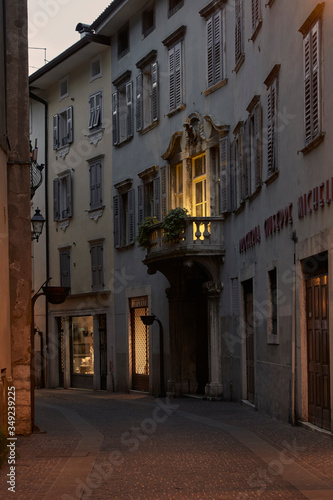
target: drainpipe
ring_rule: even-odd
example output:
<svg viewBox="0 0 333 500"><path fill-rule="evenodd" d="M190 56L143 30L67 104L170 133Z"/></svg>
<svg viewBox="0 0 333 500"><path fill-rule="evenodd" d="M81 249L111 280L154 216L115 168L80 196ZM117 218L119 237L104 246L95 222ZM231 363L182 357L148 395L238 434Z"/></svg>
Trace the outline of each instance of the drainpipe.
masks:
<svg viewBox="0 0 333 500"><path fill-rule="evenodd" d="M44 112L45 146L45 180L44 184L45 194L45 217L46 221L45 225L46 237L46 277L49 278L49 235L48 216L49 212L48 203L48 159L48 103L44 100L31 92L29 92L29 97L34 100L44 105L45 113ZM47 369L46 365L45 360L47 354L48 344L48 331L49 327L48 314L48 301L46 301L45 310L46 315L45 322L45 326L46 330L45 335L45 357L42 352L42 378L43 376L42 384L46 388L48 384Z"/></svg>
<svg viewBox="0 0 333 500"><path fill-rule="evenodd" d="M291 422L292 426L296 426L296 247L298 239L295 231L292 231L291 238L294 243L294 251L293 274L293 285L292 289L293 297L292 323L292 338L291 361Z"/></svg>

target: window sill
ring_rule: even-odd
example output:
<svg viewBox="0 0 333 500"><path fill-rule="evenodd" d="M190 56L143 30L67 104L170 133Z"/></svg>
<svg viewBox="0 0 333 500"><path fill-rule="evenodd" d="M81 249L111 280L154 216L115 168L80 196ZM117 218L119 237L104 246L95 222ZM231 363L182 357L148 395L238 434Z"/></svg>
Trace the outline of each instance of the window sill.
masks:
<svg viewBox="0 0 333 500"><path fill-rule="evenodd" d="M254 42L257 37L258 34L260 30L263 23L263 20L260 18L258 21L257 25L250 39L248 40Z"/></svg>
<svg viewBox="0 0 333 500"><path fill-rule="evenodd" d="M228 83L228 79L224 79L213 86L207 89L202 93L206 96L207 96L219 89L223 87Z"/></svg>
<svg viewBox="0 0 333 500"><path fill-rule="evenodd" d="M94 222L98 222L99 216L100 218L103 214L105 206L101 205L100 207L96 207L91 209L87 211L89 214L90 219L96 221Z"/></svg>
<svg viewBox="0 0 333 500"><path fill-rule="evenodd" d="M262 187L262 185L259 185L254 192L250 195L248 199L249 199L249 202L251 202L258 196L261 191Z"/></svg>
<svg viewBox="0 0 333 500"><path fill-rule="evenodd" d="M135 242L131 243L130 243L122 245L118 247L116 247L116 250L121 250L119 251L126 250L133 247L135 243Z"/></svg>
<svg viewBox="0 0 333 500"><path fill-rule="evenodd" d="M177 108L172 110L168 113L167 114L166 116L170 118L171 117L177 114L182 111L186 108L186 104L182 104L181 106L177 107Z"/></svg>
<svg viewBox="0 0 333 500"><path fill-rule="evenodd" d="M149 125L141 130L137 132L139 132L142 136L143 135L147 133L151 130L155 128L158 124L158 121L155 121Z"/></svg>
<svg viewBox="0 0 333 500"><path fill-rule="evenodd" d="M245 54L241 54L237 61L237 62L234 69L233 70L234 73L238 73L238 72L240 68L243 64L245 60Z"/></svg>
<svg viewBox="0 0 333 500"><path fill-rule="evenodd" d="M97 146L98 142L102 139L104 132L105 129L103 128L99 128L97 129L96 129L89 131L88 137L90 144L94 144L95 148Z"/></svg>
<svg viewBox="0 0 333 500"><path fill-rule="evenodd" d="M306 146L301 150L296 153L301 153L304 155L308 154L310 152L323 142L325 136L325 132L322 132Z"/></svg>
<svg viewBox="0 0 333 500"><path fill-rule="evenodd" d="M68 218L64 218L66 219L62 219L56 222L58 223L58 228L62 229L65 232L70 223L70 219Z"/></svg>
<svg viewBox="0 0 333 500"><path fill-rule="evenodd" d="M124 146L130 142L132 140L133 136L131 136L127 138L123 140L123 141L113 145L116 146L114 147L120 148Z"/></svg>
<svg viewBox="0 0 333 500"><path fill-rule="evenodd" d="M264 182L266 185L269 185L276 180L279 175L279 171L277 170L275 171L271 174L269 176Z"/></svg>
<svg viewBox="0 0 333 500"><path fill-rule="evenodd" d="M234 210L234 214L237 215L243 211L245 207L245 202L243 199L242 201L238 208Z"/></svg>
<svg viewBox="0 0 333 500"><path fill-rule="evenodd" d="M70 148L69 144L67 144L61 147L56 150L56 154L58 155L64 160L66 156L69 152Z"/></svg>

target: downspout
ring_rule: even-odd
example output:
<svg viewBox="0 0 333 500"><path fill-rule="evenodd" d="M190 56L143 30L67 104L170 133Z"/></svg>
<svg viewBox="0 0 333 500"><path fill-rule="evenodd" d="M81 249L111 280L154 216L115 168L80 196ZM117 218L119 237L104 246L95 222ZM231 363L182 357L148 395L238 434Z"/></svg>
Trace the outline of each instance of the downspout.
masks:
<svg viewBox="0 0 333 500"><path fill-rule="evenodd" d="M45 217L46 221L45 225L46 235L46 278L49 278L49 234L48 217L49 213L48 194L48 130L48 103L44 100L31 92L29 92L29 97L34 100L44 105L45 111L45 121L44 125L45 133L45 187ZM45 310L46 314L45 323L46 330L45 335L45 355L42 355L42 372L44 380L44 387L47 388L48 382L47 369L45 361L47 357L48 341L48 331L49 327L48 312L48 301L46 301Z"/></svg>

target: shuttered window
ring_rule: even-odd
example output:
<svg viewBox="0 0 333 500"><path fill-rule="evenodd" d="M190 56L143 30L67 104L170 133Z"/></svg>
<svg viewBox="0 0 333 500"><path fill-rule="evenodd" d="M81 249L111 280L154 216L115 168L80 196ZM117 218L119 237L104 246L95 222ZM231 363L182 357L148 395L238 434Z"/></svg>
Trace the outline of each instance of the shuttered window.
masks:
<svg viewBox="0 0 333 500"><path fill-rule="evenodd" d="M244 53L244 36L243 29L244 31L243 20L243 0L235 0L235 64L237 64Z"/></svg>
<svg viewBox="0 0 333 500"><path fill-rule="evenodd" d="M56 150L73 142L73 107L69 105L69 107L57 114L53 116L53 149Z"/></svg>
<svg viewBox="0 0 333 500"><path fill-rule="evenodd" d="M183 76L182 53L182 42L178 42L175 46L170 49L168 53L169 65L169 107L170 111L175 110L183 104Z"/></svg>
<svg viewBox="0 0 333 500"><path fill-rule="evenodd" d="M67 218L72 216L72 189L71 176L70 172L65 173L58 178L54 179L53 183L54 211L54 221L59 221Z"/></svg>
<svg viewBox="0 0 333 500"><path fill-rule="evenodd" d="M129 81L114 92L112 96L112 114L113 136L113 144L118 145L133 136L134 131L133 108L133 82Z"/></svg>
<svg viewBox="0 0 333 500"><path fill-rule="evenodd" d="M206 20L206 32L207 54L207 86L208 88L220 82L223 78L223 46L222 42L223 38L222 15L222 11L218 11L213 16Z"/></svg>
<svg viewBox="0 0 333 500"><path fill-rule="evenodd" d="M277 171L277 106L278 90L277 79L276 78L268 88L267 101L267 165L268 175L270 175Z"/></svg>
<svg viewBox="0 0 333 500"><path fill-rule="evenodd" d="M158 120L158 107L159 103L158 84L158 63L154 62L149 67L149 68L141 72L136 79L136 130L139 132L145 129Z"/></svg>
<svg viewBox="0 0 333 500"><path fill-rule="evenodd" d="M114 244L115 248L120 248L135 243L135 193L134 188L122 194L118 194L114 196L113 203L114 225Z"/></svg>
<svg viewBox="0 0 333 500"><path fill-rule="evenodd" d="M305 129L305 147L321 134L321 58L320 19L318 19L312 28L305 37L303 42L304 50L304 87L305 105L304 109Z"/></svg>
<svg viewBox="0 0 333 500"><path fill-rule="evenodd" d="M60 286L65 287L69 287L71 286L70 281L70 251L71 250L67 249L66 250L62 250L59 252L60 258Z"/></svg>
<svg viewBox="0 0 333 500"><path fill-rule="evenodd" d="M261 1L263 0L252 0L252 32L254 37L259 28L262 21L261 16L262 16L261 11Z"/></svg>
<svg viewBox="0 0 333 500"><path fill-rule="evenodd" d="M98 93L92 94L89 98L89 119L88 128L91 129L97 128L102 126L102 102L103 100L101 91L97 92Z"/></svg>
<svg viewBox="0 0 333 500"><path fill-rule="evenodd" d="M92 289L100 289L104 287L104 241L95 242L90 244L91 263L92 283Z"/></svg>
<svg viewBox="0 0 333 500"><path fill-rule="evenodd" d="M97 161L91 162L89 166L90 184L90 208L92 209L97 208L102 206L103 202L102 176L102 159L98 159Z"/></svg>

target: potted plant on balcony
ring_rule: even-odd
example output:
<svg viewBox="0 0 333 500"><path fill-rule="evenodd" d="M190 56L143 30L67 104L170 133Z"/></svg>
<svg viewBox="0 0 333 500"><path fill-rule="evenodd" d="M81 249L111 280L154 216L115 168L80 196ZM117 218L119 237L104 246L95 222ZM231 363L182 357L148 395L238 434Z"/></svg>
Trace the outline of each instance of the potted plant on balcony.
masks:
<svg viewBox="0 0 333 500"><path fill-rule="evenodd" d="M164 220L162 224L162 228L164 232L163 241L167 243L175 243L179 242L187 224L186 220L188 217L188 210L184 208L178 207L169 211Z"/></svg>
<svg viewBox="0 0 333 500"><path fill-rule="evenodd" d="M159 222L156 218L157 217L148 216L150 217L144 217L146 218L142 221L138 227L138 234L136 238L137 244L138 242L139 247L144 248L150 248L152 230L152 226L153 226Z"/></svg>

